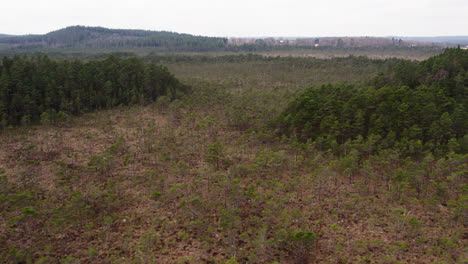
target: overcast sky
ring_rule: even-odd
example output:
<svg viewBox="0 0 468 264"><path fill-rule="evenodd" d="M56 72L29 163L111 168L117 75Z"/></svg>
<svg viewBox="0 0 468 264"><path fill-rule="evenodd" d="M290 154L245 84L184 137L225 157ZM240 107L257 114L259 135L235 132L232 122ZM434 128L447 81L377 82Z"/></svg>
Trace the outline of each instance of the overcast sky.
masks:
<svg viewBox="0 0 468 264"><path fill-rule="evenodd" d="M72 25L99 26L112 28L162 30L210 36L330 36L431 36L468 35L468 0L257 0L128 0L17 0L5 1L1 4L0 21L0 33L13 34L41 34Z"/></svg>

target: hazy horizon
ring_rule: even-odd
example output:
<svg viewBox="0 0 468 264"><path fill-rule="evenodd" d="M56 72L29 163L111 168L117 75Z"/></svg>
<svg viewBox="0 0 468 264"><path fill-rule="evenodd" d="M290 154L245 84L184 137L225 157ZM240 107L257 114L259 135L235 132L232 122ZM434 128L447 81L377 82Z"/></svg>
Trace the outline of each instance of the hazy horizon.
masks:
<svg viewBox="0 0 468 264"><path fill-rule="evenodd" d="M73 25L96 26L119 29L138 29L184 33L195 35L225 37L321 37L344 36L355 37L364 36L387 37L391 36L412 37L467 36L468 20L466 16L468 9L468 1L460 0L449 0L445 1L425 0L403 1L365 0L347 1L339 0L317 1L293 0L286 2L275 0L268 1L262 0L252 2L244 0L226 3L214 0L159 2L144 0L136 0L131 2L106 0L95 2L90 0L76 1L65 1L52 0L45 4L38 1L20 0L3 4L4 12L0 18L0 33L14 35L43 34Z"/></svg>
<svg viewBox="0 0 468 264"><path fill-rule="evenodd" d="M422 36L404 35L395 36L397 35L384 35L380 36L374 35L324 35L318 36L311 35L295 36L289 35L267 36L259 35L255 36L207 36L209 37L221 37L244 38L315 38L352 37L376 37L389 38L393 37L412 38L433 38L468 37L468 33L464 35L426 35ZM169 31L162 29L152 29L132 28L128 28L106 27L98 25L70 25L60 28L59 28L45 32L36 33L16 34L12 34L0 32L2 34L14 36L37 35L42 35L58 30L70 27L77 26L90 27L92 28L99 27L117 30L136 30L159 31ZM208 35L199 35L188 32L184 32L170 31L171 32L183 34L189 34L199 36L206 36Z"/></svg>

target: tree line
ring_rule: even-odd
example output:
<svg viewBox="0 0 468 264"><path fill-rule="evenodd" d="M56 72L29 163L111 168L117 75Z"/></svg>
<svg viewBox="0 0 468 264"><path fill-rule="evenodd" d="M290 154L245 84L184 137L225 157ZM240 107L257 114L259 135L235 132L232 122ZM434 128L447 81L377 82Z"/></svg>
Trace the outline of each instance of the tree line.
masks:
<svg viewBox="0 0 468 264"><path fill-rule="evenodd" d="M349 51L372 51L387 52L403 50L436 53L440 52L442 48L437 45L428 46L424 45L414 47L408 44L402 44L400 40L381 38L334 38L308 39L299 39L291 43L273 39L258 39L253 43L247 43L236 45L229 43L228 38L199 36L165 31L135 30L123 29L112 29L100 27L71 26L41 35L5 36L0 38L0 44L12 48L16 51L47 50L47 48L96 49L128 49L151 48L158 52L204 52L213 51L246 52L282 51L303 50L328 51L342 50ZM320 43L319 48L314 45Z"/></svg>
<svg viewBox="0 0 468 264"><path fill-rule="evenodd" d="M122 105L128 105L149 103L161 96L175 97L189 88L182 84L164 67L153 64L146 64L141 59L133 57L124 59L112 56L102 60L95 60L86 62L75 60L54 61L45 56L16 56L12 58L4 57L0 62L0 127L4 128L10 126L33 123L45 119L54 119L67 115L75 115L101 109Z"/></svg>
<svg viewBox="0 0 468 264"><path fill-rule="evenodd" d="M313 57L278 56L271 56L253 53L221 55L217 56L204 55L168 54L159 54L153 52L143 57L144 60L149 62L166 63L234 63L257 62L283 62L290 65L300 65L306 68L322 67L324 65L334 64L339 65L347 64L355 66L376 65L391 65L399 63L403 59L389 58L376 60L370 59L365 56L358 56L350 55L346 57L335 57L331 59L324 59ZM133 56L133 53L118 52L120 53L114 53L123 56Z"/></svg>
<svg viewBox="0 0 468 264"><path fill-rule="evenodd" d="M467 153L468 149L468 137L467 133L468 123L467 107L468 69L468 52L460 49L447 49L444 53L419 63L402 61L387 72L378 74L367 85L331 84L318 87L310 87L294 100L289 105L276 119L274 123L280 133L303 140L313 140L320 147L344 154L354 147L365 148L367 153L371 154L383 149L397 149L406 156L413 156L428 151L438 154L443 154L450 151Z"/></svg>

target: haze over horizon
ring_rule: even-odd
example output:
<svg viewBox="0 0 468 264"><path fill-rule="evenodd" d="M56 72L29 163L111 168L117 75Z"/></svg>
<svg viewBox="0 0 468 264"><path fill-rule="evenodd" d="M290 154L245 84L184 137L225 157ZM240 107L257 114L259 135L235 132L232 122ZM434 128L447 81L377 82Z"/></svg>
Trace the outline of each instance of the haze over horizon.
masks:
<svg viewBox="0 0 468 264"><path fill-rule="evenodd" d="M67 2L55 0L48 1L47 5L38 1L20 0L3 4L4 12L0 18L0 33L16 35L33 34L44 34L62 28L75 25L128 29L162 30L197 35L227 37L299 37L322 36L410 36L414 37L425 36L460 36L467 35L468 21L468 1L460 0L448 0L444 1L426 0L403 1L367 0L346 1L340 0L317 1L293 0L287 2L275 0L261 0L253 2L242 0L228 3L214 0L159 2L144 0L136 0L131 2L105 0L97 2L89 0Z"/></svg>

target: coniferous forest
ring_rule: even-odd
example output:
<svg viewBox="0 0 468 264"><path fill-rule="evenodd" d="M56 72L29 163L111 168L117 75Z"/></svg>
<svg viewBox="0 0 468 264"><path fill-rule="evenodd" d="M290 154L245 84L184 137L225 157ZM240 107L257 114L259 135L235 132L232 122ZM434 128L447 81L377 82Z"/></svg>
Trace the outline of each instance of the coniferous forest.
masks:
<svg viewBox="0 0 468 264"><path fill-rule="evenodd" d="M277 124L281 133L303 140L313 139L321 148L331 149L336 153L342 153L354 145L362 145L365 141L374 146L369 154L374 154L383 149L397 148L404 156L416 156L428 151L442 155L451 151L467 153L468 147L466 133L468 126L468 89L468 53L460 49L448 49L444 53L417 64L406 61L401 62L387 72L379 74L364 85L341 84L307 88L303 94L293 101L277 120Z"/></svg>
<svg viewBox="0 0 468 264"><path fill-rule="evenodd" d="M36 56L28 57L16 56L12 58L5 57L0 64L0 121L3 128L13 125L36 123L41 120L47 122L52 122L58 119L62 119L69 115L76 115L96 110L123 105L146 104L154 101L161 96L167 96L173 98L187 89L166 68L152 64L145 64L142 60L137 58L121 59L117 57L110 57L104 60L83 62L78 60L66 61L54 61L45 56Z"/></svg>
<svg viewBox="0 0 468 264"><path fill-rule="evenodd" d="M116 48L136 48L147 47L156 48L166 51L198 51L221 50L226 46L227 39L223 38L196 36L164 31L131 30L115 29L111 29L100 27L71 26L41 35L11 36L6 36L0 39L0 44L3 44L21 49L54 48L99 48L109 49Z"/></svg>

